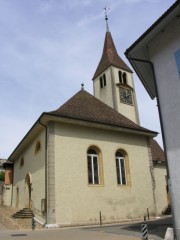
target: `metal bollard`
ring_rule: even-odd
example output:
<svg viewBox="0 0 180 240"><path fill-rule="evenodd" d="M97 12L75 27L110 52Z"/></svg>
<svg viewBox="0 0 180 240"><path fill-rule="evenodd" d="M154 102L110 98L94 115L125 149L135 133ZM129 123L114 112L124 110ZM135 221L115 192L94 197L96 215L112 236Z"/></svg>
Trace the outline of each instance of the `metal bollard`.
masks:
<svg viewBox="0 0 180 240"><path fill-rule="evenodd" d="M142 235L142 239L148 240L148 228L146 220L146 217L144 217L144 222L145 223L141 224Z"/></svg>
<svg viewBox="0 0 180 240"><path fill-rule="evenodd" d="M36 224L35 217L32 217L32 230L35 230Z"/></svg>
<svg viewBox="0 0 180 240"><path fill-rule="evenodd" d="M101 210L99 213L100 223L100 227L102 224L102 219Z"/></svg>

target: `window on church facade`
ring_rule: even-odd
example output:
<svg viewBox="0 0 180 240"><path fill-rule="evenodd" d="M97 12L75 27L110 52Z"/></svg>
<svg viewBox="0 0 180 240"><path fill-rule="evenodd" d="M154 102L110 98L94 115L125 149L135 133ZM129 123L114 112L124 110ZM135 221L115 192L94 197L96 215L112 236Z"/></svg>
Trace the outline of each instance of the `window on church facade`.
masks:
<svg viewBox="0 0 180 240"><path fill-rule="evenodd" d="M127 84L127 75L124 71L123 76L123 83L126 84Z"/></svg>
<svg viewBox="0 0 180 240"><path fill-rule="evenodd" d="M103 88L103 78L101 77L99 78L100 82L100 88Z"/></svg>
<svg viewBox="0 0 180 240"><path fill-rule="evenodd" d="M106 86L106 76L107 75L103 74L103 85Z"/></svg>
<svg viewBox="0 0 180 240"><path fill-rule="evenodd" d="M107 75L103 74L104 75L99 78L100 82L100 87L101 89L106 86L106 76Z"/></svg>
<svg viewBox="0 0 180 240"><path fill-rule="evenodd" d="M20 167L21 169L24 165L24 159L25 158L21 157L20 162Z"/></svg>
<svg viewBox="0 0 180 240"><path fill-rule="evenodd" d="M119 79L119 83L127 84L127 73L125 72L122 73L122 71L118 71Z"/></svg>
<svg viewBox="0 0 180 240"><path fill-rule="evenodd" d="M101 154L99 150L99 149L92 147L88 149L87 154L87 158L88 176L88 183L91 185L99 185L103 183L102 168L102 159Z"/></svg>
<svg viewBox="0 0 180 240"><path fill-rule="evenodd" d="M120 71L118 71L119 78L119 82L122 83L123 83L122 74L122 72Z"/></svg>
<svg viewBox="0 0 180 240"><path fill-rule="evenodd" d="M35 154L40 150L41 146L41 145L40 141L37 141L36 143L35 150Z"/></svg>
<svg viewBox="0 0 180 240"><path fill-rule="evenodd" d="M120 151L117 151L116 154L116 165L117 181L118 185L127 185L126 169L126 164L124 156Z"/></svg>

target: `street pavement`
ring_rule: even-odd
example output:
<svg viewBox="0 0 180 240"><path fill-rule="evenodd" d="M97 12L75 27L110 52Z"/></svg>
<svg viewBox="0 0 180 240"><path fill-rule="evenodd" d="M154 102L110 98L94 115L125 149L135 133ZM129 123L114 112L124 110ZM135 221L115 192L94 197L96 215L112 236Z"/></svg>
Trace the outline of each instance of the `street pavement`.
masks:
<svg viewBox="0 0 180 240"><path fill-rule="evenodd" d="M101 231L109 233L118 234L126 236L138 237L140 238L142 237L141 224L145 222L133 222L135 223L129 222L131 223L121 224L112 225L108 226L109 225L98 227L88 228L92 231ZM172 228L172 218L171 216L167 216L159 219L153 219L149 221L147 221L148 231L149 235L149 239L157 240L161 240L164 239L165 234L168 227Z"/></svg>
<svg viewBox="0 0 180 240"><path fill-rule="evenodd" d="M81 228L69 228L53 229L31 230L10 230L6 229L0 222L0 239L5 240L10 240L14 239L23 240L71 240L121 240L140 240L141 238L132 237L116 234L98 231L93 231L89 229Z"/></svg>
<svg viewBox="0 0 180 240"><path fill-rule="evenodd" d="M0 225L0 239L5 240L15 239L22 240L63 240L122 240L138 240L142 239L142 234L140 228L142 222L138 222L134 223L130 223L113 225L105 225L97 227L70 228L47 229L35 230L36 231L28 230L9 230L5 228L1 223ZM172 217L167 217L158 220L154 220L148 221L149 235L149 240L160 240L164 239L164 236L167 228L172 226Z"/></svg>
<svg viewBox="0 0 180 240"><path fill-rule="evenodd" d="M56 229L50 230L52 229L46 230L38 230L34 231L30 230L24 231L17 230L15 231L5 230L1 230L0 233L0 239L5 240L10 240L14 239L23 240L70 240L140 240L141 238L132 237L120 235L104 232L97 231L93 231L81 229L77 229L73 228L74 229Z"/></svg>

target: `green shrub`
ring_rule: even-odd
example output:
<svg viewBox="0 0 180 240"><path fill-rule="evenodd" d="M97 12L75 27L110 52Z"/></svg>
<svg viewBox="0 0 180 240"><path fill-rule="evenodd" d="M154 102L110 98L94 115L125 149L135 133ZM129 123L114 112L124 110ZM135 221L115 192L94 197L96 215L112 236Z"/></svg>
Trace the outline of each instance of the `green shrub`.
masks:
<svg viewBox="0 0 180 240"><path fill-rule="evenodd" d="M5 176L5 172L0 172L0 181L4 181Z"/></svg>

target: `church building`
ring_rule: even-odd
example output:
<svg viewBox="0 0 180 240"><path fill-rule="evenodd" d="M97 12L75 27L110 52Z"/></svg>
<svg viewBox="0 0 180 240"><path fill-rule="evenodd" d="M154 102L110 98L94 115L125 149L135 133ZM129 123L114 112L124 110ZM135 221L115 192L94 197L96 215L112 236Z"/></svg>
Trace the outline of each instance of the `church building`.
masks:
<svg viewBox="0 0 180 240"><path fill-rule="evenodd" d="M168 204L165 178L166 172L164 163L155 171L153 160L151 146L152 140L158 133L140 126L136 96L133 79L132 71L119 56L109 29L106 16L106 30L103 53L93 77L94 96L87 92L82 84L81 90L56 110L49 112L43 112L7 160L14 163L13 181L9 193L12 206L22 209L31 208L37 218L45 224L55 224L59 226L87 225L92 224L121 222L125 220L142 219L147 213L151 216L158 216Z"/></svg>

